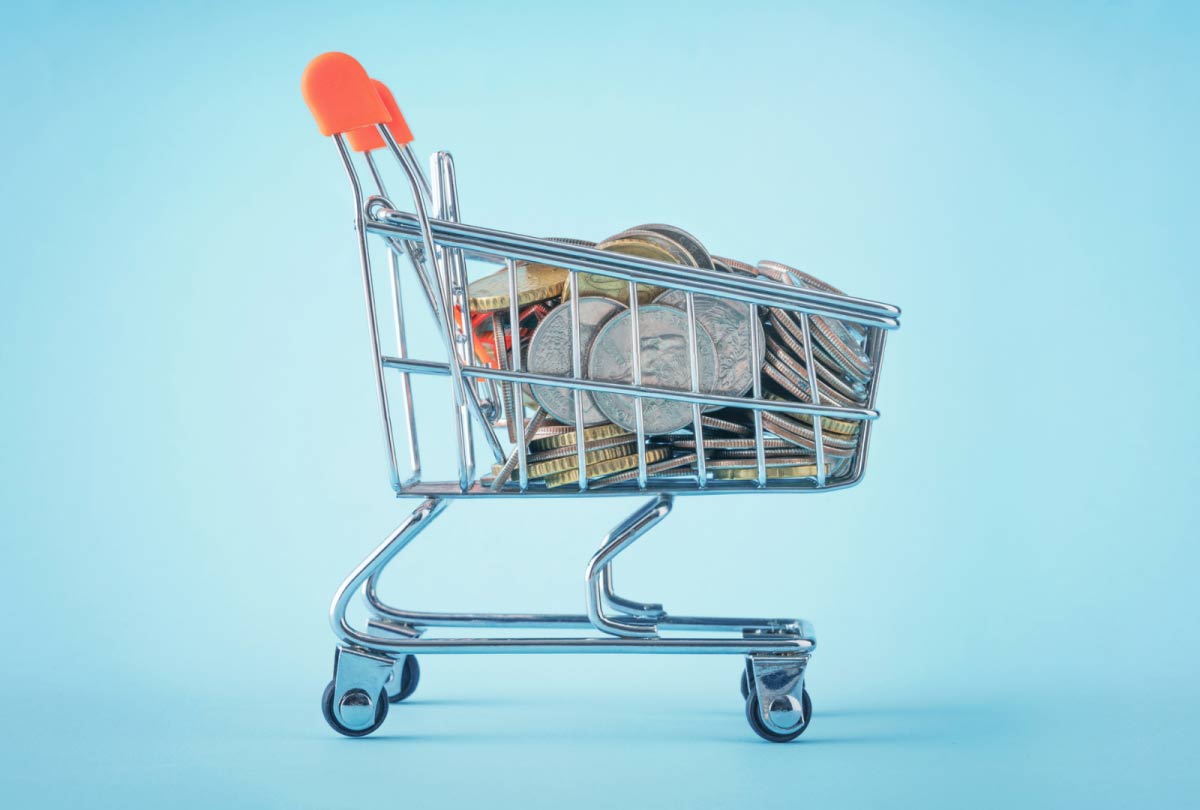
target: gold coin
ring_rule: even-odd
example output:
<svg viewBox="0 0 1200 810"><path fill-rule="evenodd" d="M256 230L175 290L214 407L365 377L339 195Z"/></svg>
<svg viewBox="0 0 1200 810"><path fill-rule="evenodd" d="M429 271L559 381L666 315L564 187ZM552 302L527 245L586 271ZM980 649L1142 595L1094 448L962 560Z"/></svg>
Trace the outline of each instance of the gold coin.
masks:
<svg viewBox="0 0 1200 810"><path fill-rule="evenodd" d="M775 435L809 451L815 451L815 437L812 429L796 421L772 412L763 412L763 421ZM852 455L857 449L857 441L831 432L822 434L824 453L830 456L843 456Z"/></svg>
<svg viewBox="0 0 1200 810"><path fill-rule="evenodd" d="M541 478L557 473L578 469L578 458L576 454L556 458L533 463L528 465L528 473L531 478ZM622 457L629 453L631 448L628 444L585 451L585 457L589 470L593 465Z"/></svg>
<svg viewBox="0 0 1200 810"><path fill-rule="evenodd" d="M831 417L821 416L821 423L822 429L846 436L857 435L859 428L859 421L842 420ZM795 413L787 415L812 426L812 415ZM788 402L785 398L772 393L767 393L766 399L783 402ZM800 400L806 403L807 400Z"/></svg>
<svg viewBox="0 0 1200 810"><path fill-rule="evenodd" d="M519 263L516 269L516 283L519 306L560 296L566 282L568 271L562 268L541 264ZM485 312L503 310L510 307L509 280L506 268L472 282L469 286L469 301L472 312Z"/></svg>
<svg viewBox="0 0 1200 810"><path fill-rule="evenodd" d="M594 465L588 465L589 481L608 475L632 469L638 467L638 455L636 453L600 462ZM546 476L545 481L548 488L557 487L579 482L579 469L571 469ZM669 453L669 449L664 447L647 448L645 453L647 465L664 460Z"/></svg>
<svg viewBox="0 0 1200 810"><path fill-rule="evenodd" d="M673 475L677 477L681 475L689 475L694 474L694 470L688 469L678 469L693 465L696 460L696 454L690 454L652 464L648 463L646 468L647 478ZM637 478L639 472L635 469L628 471L612 474L595 483L594 488L598 489Z"/></svg>
<svg viewBox="0 0 1200 810"><path fill-rule="evenodd" d="M565 446L532 453L527 458L529 464L577 454L577 447L575 442ZM584 446L585 452L610 447L633 444L636 440L633 435L620 435L613 437L585 441Z"/></svg>
<svg viewBox="0 0 1200 810"><path fill-rule="evenodd" d="M616 238L648 232L661 238L670 244L672 250L678 253L682 252L686 258L686 263L702 269L716 269L711 255L697 237L685 230L676 226L659 223L651 223L636 226L625 231L612 238Z"/></svg>
<svg viewBox="0 0 1200 810"><path fill-rule="evenodd" d="M534 451L544 451L576 444L576 431L572 429L564 432L539 437L530 444L530 449ZM585 444L590 441L622 435L634 436L612 422L584 428L583 437Z"/></svg>
<svg viewBox="0 0 1200 810"><path fill-rule="evenodd" d="M769 479L798 478L816 477L817 472L817 465L813 463L799 465L767 467L765 476ZM757 478L758 472L756 468L718 468L713 470L713 477L717 480L751 480ZM829 471L829 465L825 464L827 476Z"/></svg>
<svg viewBox="0 0 1200 810"><path fill-rule="evenodd" d="M772 468L802 465L815 463L815 457L807 454L797 454L794 447L792 452L787 456L779 457L767 457L764 461L767 468ZM757 464L753 456L743 458L706 458L706 466L711 469L735 469L756 468Z"/></svg>
<svg viewBox="0 0 1200 810"><path fill-rule="evenodd" d="M577 452L574 445L545 453L531 454L526 456L527 471L530 478L540 478L550 473L559 472L577 467ZM603 447L591 447L584 445L588 463L617 457L627 454L632 441L626 436L623 444L610 444ZM492 464L493 477L498 476L507 464Z"/></svg>
<svg viewBox="0 0 1200 810"><path fill-rule="evenodd" d="M647 259L676 264L684 263L681 259L652 234L640 234L636 236L624 236L599 243L596 249ZM601 296L610 298L628 306L629 301L629 285L625 280L593 273L579 272L577 281L578 295L582 296ZM638 304L648 304L665 290L661 287L643 284L637 286ZM569 285L564 291L564 296L569 297Z"/></svg>

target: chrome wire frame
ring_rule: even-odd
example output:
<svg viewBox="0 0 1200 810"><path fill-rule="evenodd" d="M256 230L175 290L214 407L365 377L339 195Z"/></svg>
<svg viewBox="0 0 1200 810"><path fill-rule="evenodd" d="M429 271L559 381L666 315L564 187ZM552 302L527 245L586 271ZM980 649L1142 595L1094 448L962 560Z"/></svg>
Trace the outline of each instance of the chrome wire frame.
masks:
<svg viewBox="0 0 1200 810"><path fill-rule="evenodd" d="M428 220L431 240L448 251L507 268L511 287L517 262L535 262L567 268L573 351L571 376L552 376L533 373L518 366L498 369L469 363L469 355L460 352L453 363L396 356L380 356L381 366L408 374L437 375L521 385L546 385L577 391L627 394L635 399L638 462L637 479L590 490L583 438L577 435L577 457L581 476L576 486L551 489L529 484L523 451L511 483L498 489L465 479L461 468L458 482L426 482L414 477L396 490L398 495L445 497L572 497L584 492L608 496L662 493L682 494L816 491L848 488L862 481L870 436L869 424L879 416L874 406L886 332L898 327L899 310L892 306L824 292L674 265L439 219ZM585 378L575 300L578 272L596 273L628 282L634 339L638 337L636 285L641 283L685 291L690 369L698 367L694 294L714 296L798 314L804 336L806 368L813 369L810 318L816 316L858 324L867 328L866 353L875 372L867 383L867 402L862 408L823 404L817 394L811 403L765 399L762 395L761 368L756 361L752 397L735 397L699 392L699 374L692 374L692 391L662 389L641 384L641 358L636 352L630 356L633 383L602 382ZM691 405L699 468L692 480L647 480L641 400L650 398L679 401ZM698 416L704 406L741 408L752 412L758 476L754 481L709 481L702 461L705 436ZM816 435L817 475L811 480L767 480L761 412L808 415ZM365 213L367 232L384 237L393 253L425 237L419 217L387 206L383 198L372 198ZM820 416L861 423L853 461L845 474L828 478ZM463 336L457 324L444 325L450 342L460 346ZM751 330L754 357L763 355L756 330ZM394 455L394 440L384 431L390 454ZM582 421L582 402L576 397L577 421ZM810 390L816 390L815 380L808 379Z"/></svg>
<svg viewBox="0 0 1200 810"><path fill-rule="evenodd" d="M394 208L372 154L364 157L379 194L365 199L357 168L341 136L334 139L351 184L373 362L392 487L397 495L423 499L409 517L345 579L334 598L329 617L342 652L375 667L412 653L619 652L718 653L790 658L800 673L816 642L811 626L800 619L671 616L659 604L626 599L613 592L613 560L670 513L675 495L824 491L854 486L864 475L886 333L900 324L898 308L857 298L659 262L459 223L457 185L452 158L443 151L432 157L433 183L426 179L410 147L397 144L387 127L377 127L410 187L415 214ZM584 495L653 496L608 534L586 566L585 614L417 612L387 605L378 594L378 578L389 562L455 500L464 497L568 497ZM631 353L632 385L584 379L577 300L579 271L621 279L629 284L634 346L638 346L637 283L685 291L692 390L672 390L643 386L640 352ZM550 385L575 391L576 424L583 422L581 392L611 392L635 397L638 464L634 480L590 490L583 435L577 431L578 486L551 490L529 479L521 385ZM764 399L760 361L766 351L755 328L750 330L755 372L749 398L700 392L695 300L697 293L800 314L811 403ZM568 269L574 372L569 378L536 374L522 368L515 275L518 262L536 262ZM863 407L824 405L819 398L808 322L813 315L858 324L867 329L866 354L873 369ZM510 299L508 314L514 344L509 368L491 368L475 362L467 287L466 258L507 268ZM459 455L457 481L423 481L411 382L412 374L450 377ZM655 480L648 477L642 399L650 397L689 403L699 469L694 476ZM753 416L756 478L742 481L706 480L701 412L707 405L748 409ZM817 473L812 480L769 480L767 474L763 412L808 415L814 426ZM446 353L444 361L409 357L398 261L408 260L437 324ZM388 250L396 355L382 353L368 236L380 237ZM860 423L853 461L842 475L826 476L821 420L822 416ZM509 629L599 630L600 636L425 638L426 630L437 627ZM495 488L481 484L474 473L476 429L498 462L513 452L517 462L510 482ZM410 473L401 479L386 374L399 372ZM371 615L365 631L356 629L346 617L352 598L361 591ZM497 383L508 383L516 390L517 413L503 413L495 392ZM506 451L495 432L502 418L514 420L516 443ZM661 636L663 632L736 633L734 637Z"/></svg>

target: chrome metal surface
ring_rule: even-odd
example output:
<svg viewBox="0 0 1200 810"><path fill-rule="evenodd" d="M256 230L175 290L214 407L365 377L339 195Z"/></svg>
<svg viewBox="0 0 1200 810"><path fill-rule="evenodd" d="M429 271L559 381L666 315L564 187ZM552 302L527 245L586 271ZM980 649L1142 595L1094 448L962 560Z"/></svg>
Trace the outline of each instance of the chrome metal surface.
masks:
<svg viewBox="0 0 1200 810"><path fill-rule="evenodd" d="M803 727L808 721L803 712L804 673L809 659L809 654L785 655L754 655L750 657L749 670L757 695L761 720L768 729L780 734L789 734Z"/></svg>
<svg viewBox="0 0 1200 810"><path fill-rule="evenodd" d="M334 710L339 721L348 729L359 730L369 727L374 721L380 696L390 675L393 662L390 658L353 647L339 647L335 652L334 677Z"/></svg>
<svg viewBox="0 0 1200 810"><path fill-rule="evenodd" d="M667 516L672 508L672 496L660 495L637 511L611 533L589 563L586 572L588 617L596 628L604 632L623 637L657 637L657 625L642 610L624 619L612 617L603 611L604 593L611 592L610 567L615 557ZM656 610L655 619L664 617L665 613Z"/></svg>
<svg viewBox="0 0 1200 810"><path fill-rule="evenodd" d="M677 265L465 224L431 221L431 229L439 243L495 256L498 263L505 257L554 265L572 270L596 273L626 280L668 287L766 306L777 306L886 329L899 328L900 309L891 305L815 290L769 283L763 280L725 274L718 271ZM370 211L367 228L369 232L406 240L423 239L419 216L397 210L376 208Z"/></svg>

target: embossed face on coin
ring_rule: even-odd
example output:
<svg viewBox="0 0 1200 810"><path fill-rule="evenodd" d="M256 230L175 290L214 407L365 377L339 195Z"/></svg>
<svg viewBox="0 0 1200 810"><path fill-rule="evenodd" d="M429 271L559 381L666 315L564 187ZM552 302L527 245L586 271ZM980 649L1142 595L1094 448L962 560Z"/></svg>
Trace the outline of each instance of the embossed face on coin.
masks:
<svg viewBox="0 0 1200 810"><path fill-rule="evenodd" d="M717 360L717 369L714 393L741 396L752 388L755 362L751 355L751 329L757 330L760 355L757 365L761 365L765 337L761 322L754 314L752 305L697 293L694 297L694 311L699 326L709 333L715 345ZM679 290L669 290L654 300L656 304L669 306L686 312L686 293Z"/></svg>
<svg viewBox="0 0 1200 810"><path fill-rule="evenodd" d="M536 373L570 377L573 371L571 305L567 302L551 310L540 323L529 342L526 365L529 371ZM586 372L593 339L600 327L616 314L625 310L624 305L607 298L591 296L578 298L581 347L582 370ZM575 412L572 391L567 388L535 385L531 387L532 394L540 405L555 419L569 425L575 425ZM596 406L591 394L581 391L577 394L582 398L584 426L595 425L608 420Z"/></svg>
<svg viewBox="0 0 1200 810"><path fill-rule="evenodd" d="M658 305L649 305L639 308L640 356L643 386L684 391L691 390L687 317L677 309ZM633 383L631 312L625 311L611 319L596 336L588 360L589 377L594 380ZM692 410L688 403L659 399L642 399L645 434L668 433L691 422ZM635 398L619 394L597 393L593 396L598 409L611 421L628 430L636 430ZM698 323L696 333L700 392L711 393L716 379L716 350L708 333Z"/></svg>

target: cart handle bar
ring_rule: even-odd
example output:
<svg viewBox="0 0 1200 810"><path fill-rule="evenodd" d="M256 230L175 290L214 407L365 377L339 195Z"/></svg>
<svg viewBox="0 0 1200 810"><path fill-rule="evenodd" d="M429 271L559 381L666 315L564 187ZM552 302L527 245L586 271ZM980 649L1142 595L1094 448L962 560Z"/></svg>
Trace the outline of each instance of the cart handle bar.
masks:
<svg viewBox="0 0 1200 810"><path fill-rule="evenodd" d="M345 134L352 149L357 152L369 152L387 145L376 126L385 124L399 146L413 142L413 136L390 90L380 81L370 78L361 64L351 56L338 52L327 52L313 59L305 69L301 83L303 97L322 135Z"/></svg>

